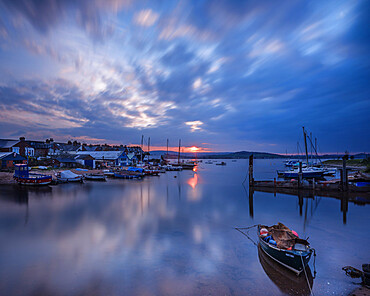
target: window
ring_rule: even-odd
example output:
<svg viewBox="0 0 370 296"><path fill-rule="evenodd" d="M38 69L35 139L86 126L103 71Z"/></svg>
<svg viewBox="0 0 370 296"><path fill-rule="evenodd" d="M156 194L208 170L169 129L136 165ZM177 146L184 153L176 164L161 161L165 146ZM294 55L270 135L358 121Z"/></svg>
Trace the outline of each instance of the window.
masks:
<svg viewBox="0 0 370 296"><path fill-rule="evenodd" d="M14 152L18 154L19 154L19 149L21 148L17 147L12 147L12 152Z"/></svg>

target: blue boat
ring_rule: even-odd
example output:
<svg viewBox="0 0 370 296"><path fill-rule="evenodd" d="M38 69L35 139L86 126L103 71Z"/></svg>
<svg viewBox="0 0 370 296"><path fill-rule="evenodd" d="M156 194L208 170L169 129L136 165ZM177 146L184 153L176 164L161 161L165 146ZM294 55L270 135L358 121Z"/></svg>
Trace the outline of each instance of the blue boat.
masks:
<svg viewBox="0 0 370 296"><path fill-rule="evenodd" d="M52 176L50 175L31 173L29 171L28 165L24 164L15 164L15 171L13 177L18 184L32 186L36 186L47 185L51 183L52 181Z"/></svg>
<svg viewBox="0 0 370 296"><path fill-rule="evenodd" d="M287 249L279 248L277 243L277 239L274 235L270 236L265 236L261 235L261 228L270 229L269 233L274 229L284 231L286 230L281 227L281 225L285 227L283 224L279 223L280 224L269 227L262 225L258 225L257 229L258 233L259 241L261 248L266 254L268 256L283 266L294 272L298 275L305 269L314 251L309 245L308 240L301 239L293 236L290 242L291 246ZM277 229L280 227L282 229Z"/></svg>

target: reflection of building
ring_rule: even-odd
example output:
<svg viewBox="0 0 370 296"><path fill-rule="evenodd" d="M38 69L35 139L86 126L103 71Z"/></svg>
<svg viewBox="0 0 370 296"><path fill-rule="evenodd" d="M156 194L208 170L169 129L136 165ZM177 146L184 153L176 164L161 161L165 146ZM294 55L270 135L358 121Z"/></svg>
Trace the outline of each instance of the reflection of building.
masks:
<svg viewBox="0 0 370 296"><path fill-rule="evenodd" d="M304 273L302 272L300 276L296 276L296 274L288 269L284 267L272 259L267 256L258 244L258 254L260 263L266 274L276 286L280 289L283 294L290 295L310 295L310 288L313 284L313 277L309 266L307 264L306 268L307 278L308 276L309 287Z"/></svg>

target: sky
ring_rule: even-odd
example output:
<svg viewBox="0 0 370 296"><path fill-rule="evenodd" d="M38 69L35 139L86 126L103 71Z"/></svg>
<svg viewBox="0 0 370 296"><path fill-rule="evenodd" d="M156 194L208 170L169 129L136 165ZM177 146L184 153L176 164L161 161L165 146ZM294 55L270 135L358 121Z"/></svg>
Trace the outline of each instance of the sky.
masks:
<svg viewBox="0 0 370 296"><path fill-rule="evenodd" d="M180 138L183 147L200 146L199 151L260 151L280 153L297 153L297 142L303 147L303 126L317 138L319 152L370 152L370 1L268 1L217 1L65 0L0 0L0 138L16 139L21 136L35 140L44 140L51 137L58 141L76 140L87 143L140 144L143 134L145 145L155 148L163 148L168 138L170 146L176 147Z"/></svg>

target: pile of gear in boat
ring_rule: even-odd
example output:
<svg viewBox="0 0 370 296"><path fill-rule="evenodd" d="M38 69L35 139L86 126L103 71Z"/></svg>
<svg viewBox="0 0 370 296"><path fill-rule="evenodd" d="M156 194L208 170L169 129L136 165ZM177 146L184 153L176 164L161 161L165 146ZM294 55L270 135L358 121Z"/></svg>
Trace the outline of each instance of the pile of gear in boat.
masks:
<svg viewBox="0 0 370 296"><path fill-rule="evenodd" d="M296 250L298 246L298 242L302 244L304 249L305 249L304 245L308 244L306 240L300 239L298 233L295 231L290 229L283 224L279 222L278 224L271 226L261 226L260 231L260 235L262 239L268 243L281 249L292 250L293 246Z"/></svg>

